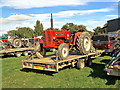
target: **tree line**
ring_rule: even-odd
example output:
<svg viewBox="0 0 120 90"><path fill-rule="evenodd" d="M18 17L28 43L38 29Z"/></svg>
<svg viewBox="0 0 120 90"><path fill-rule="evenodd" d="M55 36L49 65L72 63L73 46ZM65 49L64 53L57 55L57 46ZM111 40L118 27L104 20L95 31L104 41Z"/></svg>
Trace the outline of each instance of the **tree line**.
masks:
<svg viewBox="0 0 120 90"><path fill-rule="evenodd" d="M41 34L44 29L43 24L38 20L37 20L35 25L34 28L35 29L33 29L29 27L17 27L16 30L11 30L7 32L8 33L3 35L6 36L21 38L33 38L41 35ZM103 28L105 29L103 31L101 27L96 27L94 30L93 28L94 32L88 31L85 25L77 25L73 23L67 23L61 27L63 27L63 28L70 31L70 32L75 31L77 31L81 28L86 31L90 33L92 35L97 34L106 33L107 29L106 28L107 24L105 24ZM53 30L60 30L58 28L54 28ZM47 28L46 30L51 30L51 28Z"/></svg>
<svg viewBox="0 0 120 90"><path fill-rule="evenodd" d="M44 28L43 29L43 24L39 22L41 21L37 20L35 25L34 28L35 29L33 29L29 27L17 27L16 30L11 30L7 32L8 33L3 35L6 36L7 36L19 38L33 38L41 35L41 31L42 32Z"/></svg>

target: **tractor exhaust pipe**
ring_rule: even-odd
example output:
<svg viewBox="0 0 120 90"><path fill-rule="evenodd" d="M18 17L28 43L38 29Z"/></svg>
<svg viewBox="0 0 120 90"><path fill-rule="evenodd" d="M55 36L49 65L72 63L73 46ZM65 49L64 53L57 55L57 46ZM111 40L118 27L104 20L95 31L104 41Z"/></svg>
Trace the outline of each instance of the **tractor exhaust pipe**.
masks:
<svg viewBox="0 0 120 90"><path fill-rule="evenodd" d="M53 31L53 23L52 12L51 14L51 18L50 23L51 21L51 28Z"/></svg>

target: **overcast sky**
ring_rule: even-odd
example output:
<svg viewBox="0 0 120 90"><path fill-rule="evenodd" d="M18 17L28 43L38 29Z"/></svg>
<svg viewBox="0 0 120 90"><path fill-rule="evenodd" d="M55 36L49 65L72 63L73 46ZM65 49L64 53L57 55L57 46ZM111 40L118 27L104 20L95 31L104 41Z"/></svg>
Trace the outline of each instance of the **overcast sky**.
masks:
<svg viewBox="0 0 120 90"><path fill-rule="evenodd" d="M91 31L97 26L103 26L106 22L107 24L107 20L113 19L118 17L118 1L120 0L1 0L0 3L1 12L0 17L0 27L0 35L7 32L7 31L16 29L16 27L29 27L33 29L34 29L34 27L36 20L41 20L39 21L43 24L44 28L45 29L50 27L50 13L53 13L54 23L54 28L60 28L65 24L69 22L69 23L82 24L88 27L86 28Z"/></svg>

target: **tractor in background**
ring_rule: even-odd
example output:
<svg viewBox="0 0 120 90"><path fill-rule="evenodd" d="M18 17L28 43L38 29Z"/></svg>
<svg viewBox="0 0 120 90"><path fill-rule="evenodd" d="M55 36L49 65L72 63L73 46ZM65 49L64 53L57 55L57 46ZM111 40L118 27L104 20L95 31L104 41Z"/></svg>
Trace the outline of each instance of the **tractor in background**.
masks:
<svg viewBox="0 0 120 90"><path fill-rule="evenodd" d="M86 32L81 28L77 31L73 33L72 34L69 30L65 30L63 27L60 31L56 31L52 30L53 28L53 24L52 13L51 16L51 30L46 30L42 31L42 37L43 43L41 43L37 45L36 46L36 56L39 58L41 58L45 56L46 54L46 49L50 49L48 50L55 52L59 59L59 60L63 60L66 59L69 54L70 49L71 50L76 50L80 52L78 53L84 55L90 53L92 51L91 48L92 47L91 40L91 35L87 32Z"/></svg>
<svg viewBox="0 0 120 90"><path fill-rule="evenodd" d="M0 36L0 45L2 49L15 48L29 47L31 46L31 42L30 44L29 39L21 39L13 37L10 37L10 38L6 36L2 36L1 38Z"/></svg>

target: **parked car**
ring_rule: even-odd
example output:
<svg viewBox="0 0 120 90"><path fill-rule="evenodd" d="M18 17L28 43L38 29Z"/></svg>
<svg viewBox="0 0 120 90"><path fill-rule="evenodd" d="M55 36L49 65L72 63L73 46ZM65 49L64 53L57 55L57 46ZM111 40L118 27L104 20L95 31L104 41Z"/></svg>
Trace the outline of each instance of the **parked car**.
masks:
<svg viewBox="0 0 120 90"><path fill-rule="evenodd" d="M116 56L114 53L112 60L106 65L104 70L107 72L107 75L118 76L120 76L120 50L117 50L117 52L118 52Z"/></svg>
<svg viewBox="0 0 120 90"><path fill-rule="evenodd" d="M115 41L115 36L113 35L109 35L106 34L102 35L94 35L92 38L92 40L94 48L99 49L104 49L105 51L105 52L109 53L107 52L112 52L114 50L116 39Z"/></svg>

